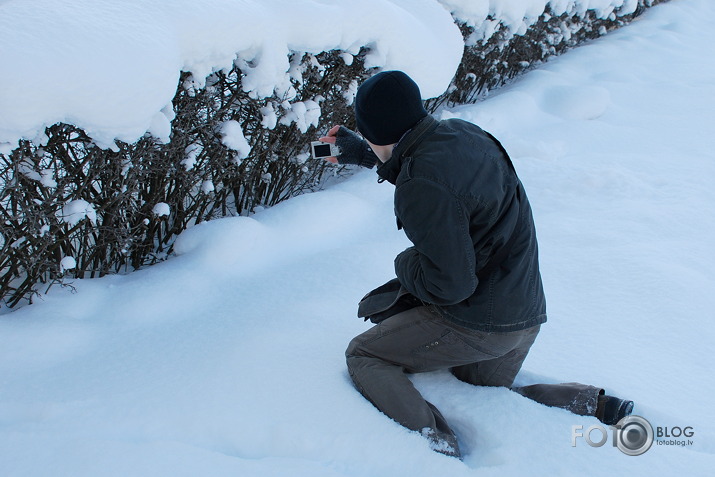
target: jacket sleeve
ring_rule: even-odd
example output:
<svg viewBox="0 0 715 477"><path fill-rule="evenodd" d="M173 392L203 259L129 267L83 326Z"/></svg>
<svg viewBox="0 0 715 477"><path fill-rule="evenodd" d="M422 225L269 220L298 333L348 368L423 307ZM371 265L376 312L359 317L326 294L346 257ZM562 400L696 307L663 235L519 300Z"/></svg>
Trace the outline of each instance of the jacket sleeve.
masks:
<svg viewBox="0 0 715 477"><path fill-rule="evenodd" d="M442 185L425 179L411 179L397 188L395 196L395 212L407 236L415 244L398 255L395 260L396 275L402 284L410 293L426 302L441 305L446 305L459 303L473 294L477 286L474 249L469 232L469 220L465 209L459 199Z"/></svg>

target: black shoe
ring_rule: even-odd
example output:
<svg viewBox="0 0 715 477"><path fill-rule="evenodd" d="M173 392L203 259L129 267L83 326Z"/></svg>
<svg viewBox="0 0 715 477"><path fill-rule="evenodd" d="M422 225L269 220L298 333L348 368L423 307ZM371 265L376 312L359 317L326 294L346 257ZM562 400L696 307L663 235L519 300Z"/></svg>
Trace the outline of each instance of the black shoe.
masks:
<svg viewBox="0 0 715 477"><path fill-rule="evenodd" d="M624 400L608 395L602 395L598 397L596 416L603 424L611 425L615 425L623 418L631 414L634 405L633 401Z"/></svg>

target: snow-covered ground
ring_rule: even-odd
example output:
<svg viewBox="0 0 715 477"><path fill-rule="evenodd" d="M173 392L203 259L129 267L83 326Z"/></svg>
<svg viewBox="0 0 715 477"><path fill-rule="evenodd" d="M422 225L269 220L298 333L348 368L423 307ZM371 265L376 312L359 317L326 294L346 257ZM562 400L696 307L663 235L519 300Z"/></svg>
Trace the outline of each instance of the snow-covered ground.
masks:
<svg viewBox="0 0 715 477"><path fill-rule="evenodd" d="M351 387L342 355L349 340L368 326L355 316L356 303L365 292L393 276L392 258L409 243L393 222L391 185L377 183L374 171L363 171L326 191L301 196L251 217L221 219L189 229L177 241L178 257L130 275L75 282L77 294L55 288L43 302L0 317L0 476L348 476L709 475L715 463L714 359L715 253L711 245L715 233L714 144L715 70L713 59L715 4L708 0L674 0L651 10L632 25L544 65L482 103L444 112L444 116L472 120L499 137L511 154L533 203L550 317L519 375L519 381L582 381L636 401L636 412L658 427L693 427L692 446L656 445L642 456L628 457L610 445L592 448L581 439L572 447L572 425L597 425L596 420L541 406L504 389L471 387L442 372L414 377L417 387L442 410L459 435L466 455L464 463L432 452L425 441L379 413Z"/></svg>

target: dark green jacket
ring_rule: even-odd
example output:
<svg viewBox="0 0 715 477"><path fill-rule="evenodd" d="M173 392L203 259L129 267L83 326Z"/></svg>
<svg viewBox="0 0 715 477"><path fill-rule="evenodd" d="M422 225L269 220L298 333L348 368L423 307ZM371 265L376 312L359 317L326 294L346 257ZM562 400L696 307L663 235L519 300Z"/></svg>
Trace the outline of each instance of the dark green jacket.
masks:
<svg viewBox="0 0 715 477"><path fill-rule="evenodd" d="M396 186L394 204L398 224L414 245L398 255L395 260L396 277L409 292L459 325L487 332L504 332L524 329L546 322L545 298L539 271L537 241L530 205L523 187L501 147L495 140L476 125L457 119L438 121L428 115L400 140L389 160L378 168L378 175Z"/></svg>

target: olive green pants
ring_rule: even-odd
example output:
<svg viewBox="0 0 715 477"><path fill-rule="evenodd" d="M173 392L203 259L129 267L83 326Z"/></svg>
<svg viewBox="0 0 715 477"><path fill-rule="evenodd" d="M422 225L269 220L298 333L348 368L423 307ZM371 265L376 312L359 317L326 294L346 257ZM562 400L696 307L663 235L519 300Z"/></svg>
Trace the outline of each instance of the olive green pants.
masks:
<svg viewBox="0 0 715 477"><path fill-rule="evenodd" d="M437 408L425 400L405 374L449 369L458 379L474 385L507 387L524 396L546 405L566 409L579 415L594 415L601 388L575 383L553 384L538 384L520 387L511 386L539 331L539 326L515 332L489 333L473 330L454 324L429 308L421 306L395 315L372 327L352 340L346 351L347 364L350 375L358 390L382 412L407 428L421 432L447 448L447 454L459 456L459 449L455 435Z"/></svg>

